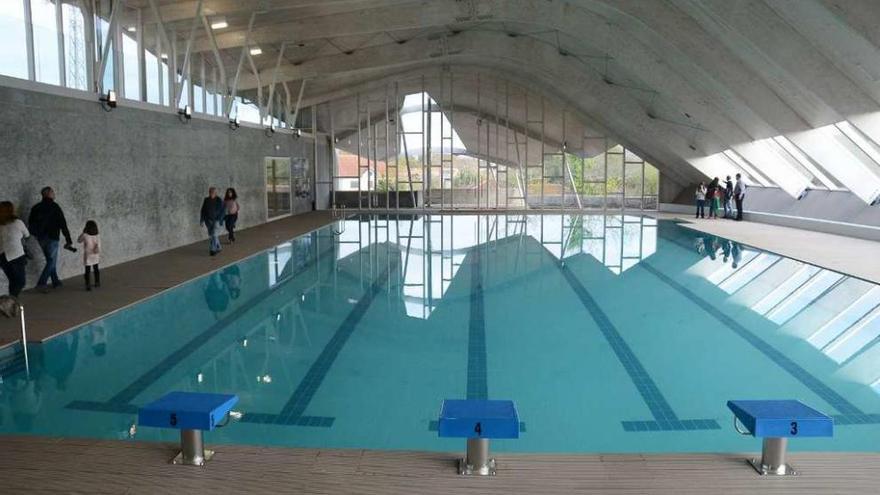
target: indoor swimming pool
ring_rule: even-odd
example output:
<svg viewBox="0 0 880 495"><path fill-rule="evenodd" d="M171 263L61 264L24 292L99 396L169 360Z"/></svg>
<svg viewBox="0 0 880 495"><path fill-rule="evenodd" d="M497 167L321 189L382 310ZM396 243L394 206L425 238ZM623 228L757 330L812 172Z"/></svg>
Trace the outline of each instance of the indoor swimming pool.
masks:
<svg viewBox="0 0 880 495"><path fill-rule="evenodd" d="M835 418L834 439L801 439L790 446L798 450L877 451L880 436L880 286L644 215L406 215L353 217L299 237L39 345L30 346L31 375L28 379L19 360L7 360L0 370L0 433L177 441L178 431L133 427L138 407L172 390L237 393L242 419L206 435L206 442L277 446L458 451L464 441L437 438L436 420L443 398L514 399L522 422L520 439L493 442L493 450L524 452L722 452L756 450L760 441L736 434L726 402L731 399L798 399Z"/></svg>

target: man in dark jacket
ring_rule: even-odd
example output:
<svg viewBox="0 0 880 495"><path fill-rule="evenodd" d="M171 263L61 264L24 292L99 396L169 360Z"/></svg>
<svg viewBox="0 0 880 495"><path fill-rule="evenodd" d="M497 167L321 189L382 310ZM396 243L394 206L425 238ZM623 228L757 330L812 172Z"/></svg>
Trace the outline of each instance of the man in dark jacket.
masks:
<svg viewBox="0 0 880 495"><path fill-rule="evenodd" d="M56 267L57 263L60 234L64 235L66 241L65 248L73 250L72 245L72 239L61 207L54 201L55 197L54 189L47 186L41 190L42 200L31 209L28 221L29 232L36 237L46 260L46 264L38 280L37 288L44 292L48 291L47 283L51 277L53 289L62 285L57 273Z"/></svg>
<svg viewBox="0 0 880 495"><path fill-rule="evenodd" d="M201 209L200 220L200 224L206 226L210 239L209 254L213 256L220 252L221 248L219 237L219 232L224 219L224 208L222 199L217 196L216 188L210 186L208 197L204 198Z"/></svg>

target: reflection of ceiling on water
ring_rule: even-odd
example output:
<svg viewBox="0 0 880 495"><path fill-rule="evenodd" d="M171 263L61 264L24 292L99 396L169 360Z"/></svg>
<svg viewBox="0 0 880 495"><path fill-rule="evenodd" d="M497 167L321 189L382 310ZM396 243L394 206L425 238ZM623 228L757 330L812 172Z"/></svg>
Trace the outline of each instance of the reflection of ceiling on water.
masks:
<svg viewBox="0 0 880 495"><path fill-rule="evenodd" d="M861 383L867 383L880 393L880 378L876 364L880 353L880 287L872 283L791 259L745 247L724 247L725 240L710 236L698 239L694 245L706 256L687 271L704 278L729 294L729 301L749 308L780 326L782 332L803 339L835 362L846 377ZM705 250L706 238L712 252Z"/></svg>
<svg viewBox="0 0 880 495"><path fill-rule="evenodd" d="M396 243L400 249L404 283L403 292L407 315L419 318L428 318L448 289L469 251L480 244L518 237L532 237L558 260L581 254L593 256L613 273L619 274L656 252L656 219L626 215L485 215L436 215L422 217L403 217L362 221L358 219L346 220L339 227L337 259L342 259L376 242Z"/></svg>

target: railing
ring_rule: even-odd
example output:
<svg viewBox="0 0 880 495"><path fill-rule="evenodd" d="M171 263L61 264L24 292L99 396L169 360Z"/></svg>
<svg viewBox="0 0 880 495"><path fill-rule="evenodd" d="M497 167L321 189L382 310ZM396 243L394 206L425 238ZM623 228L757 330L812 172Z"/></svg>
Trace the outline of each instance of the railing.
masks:
<svg viewBox="0 0 880 495"><path fill-rule="evenodd" d="M23 305L18 304L20 323L21 339L21 343L23 351L25 365L25 369L27 378L30 378L29 367L29 361L27 345L26 320L25 319L25 310Z"/></svg>
<svg viewBox="0 0 880 495"><path fill-rule="evenodd" d="M336 205L334 204L331 212L334 223L333 231L335 235L340 235L345 232L345 221L346 217L345 210L345 205L341 205L341 206L338 210Z"/></svg>

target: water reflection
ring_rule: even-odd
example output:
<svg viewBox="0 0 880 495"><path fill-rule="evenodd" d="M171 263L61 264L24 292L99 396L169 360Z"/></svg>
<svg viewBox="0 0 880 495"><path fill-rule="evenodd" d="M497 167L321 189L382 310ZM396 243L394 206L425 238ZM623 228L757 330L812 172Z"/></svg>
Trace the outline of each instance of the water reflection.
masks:
<svg viewBox="0 0 880 495"><path fill-rule="evenodd" d="M778 326L781 332L804 340L840 367L840 373L855 381L870 385L880 393L880 381L875 363L880 356L880 287L870 282L842 274L813 265L759 250L708 234L687 232L679 227L680 233L663 233L667 239L684 246L688 237L694 250L703 258L689 268L688 272L706 279L727 294L727 302L745 307Z"/></svg>
<svg viewBox="0 0 880 495"><path fill-rule="evenodd" d="M655 252L657 244L657 220L650 217L627 215L437 215L415 216L401 215L368 218L358 217L339 222L333 229L339 234L336 240L336 259L343 259L362 251L372 244L387 243L394 245L402 254L404 300L407 314L419 318L428 318L445 295L469 251L475 246L485 243L528 238L535 240L553 257L562 260L581 254L595 258L614 274L621 274ZM281 252L277 259L270 259L270 268L283 261Z"/></svg>

